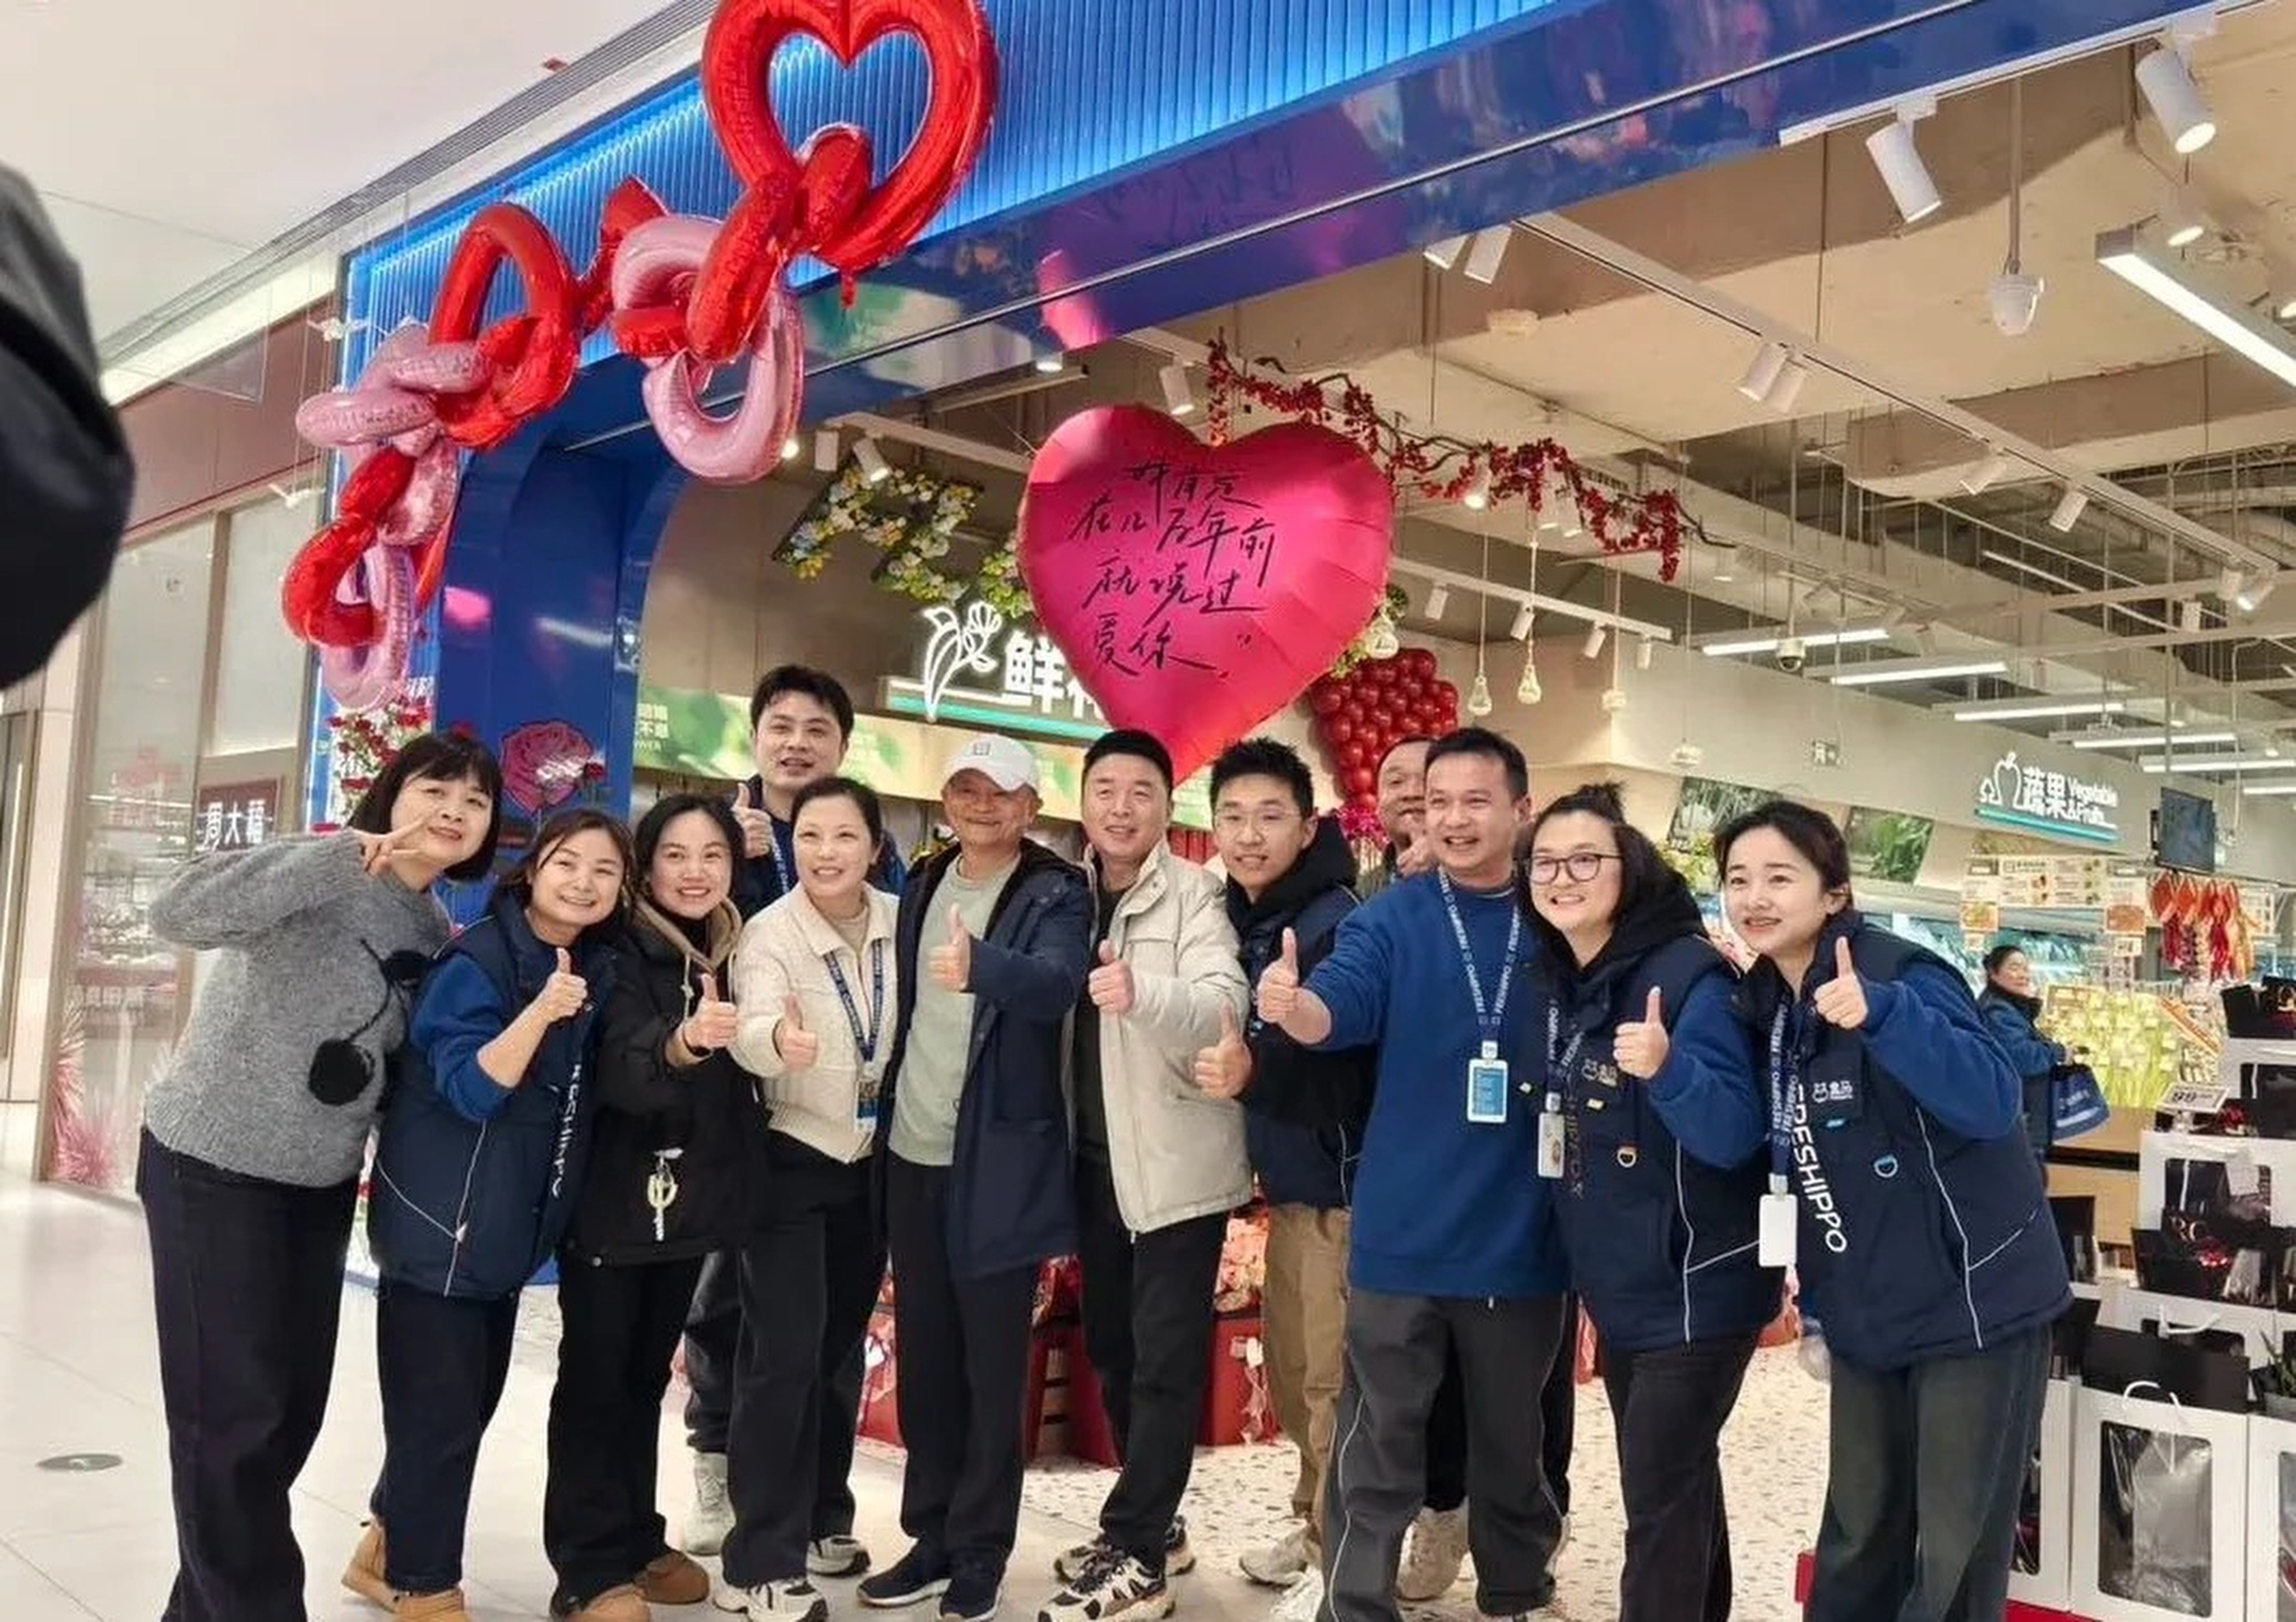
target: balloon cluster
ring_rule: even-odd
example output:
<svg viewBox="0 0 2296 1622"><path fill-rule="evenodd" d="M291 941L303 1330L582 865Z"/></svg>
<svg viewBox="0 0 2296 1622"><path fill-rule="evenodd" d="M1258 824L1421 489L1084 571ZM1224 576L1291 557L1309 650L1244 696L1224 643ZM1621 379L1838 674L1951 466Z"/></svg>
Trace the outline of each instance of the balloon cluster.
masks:
<svg viewBox="0 0 2296 1622"><path fill-rule="evenodd" d="M1316 729L1345 798L1343 815L1357 823L1375 813L1378 766L1397 743L1412 737L1438 737L1457 728L1459 695L1455 684L1439 678L1434 653L1423 648L1408 648L1385 658L1364 661L1344 676L1325 676L1310 686L1308 696Z"/></svg>
<svg viewBox="0 0 2296 1622"><path fill-rule="evenodd" d="M408 325L386 341L354 385L305 402L298 427L314 443L344 451L353 464L332 523L303 548L283 582L283 606L291 630L323 650L323 676L337 704L357 710L386 700L404 681L414 625L439 588L463 452L493 449L558 404L573 383L584 339L608 325L616 348L644 364L644 407L673 458L697 477L725 483L754 481L773 466L801 412L804 333L787 278L798 259L811 254L838 272L849 302L857 276L903 253L964 180L985 142L998 86L995 43L980 0L722 0L705 38L700 78L712 124L744 191L725 221L671 214L643 182L627 178L608 199L594 258L579 276L542 223L519 205L499 202L479 211L455 248L428 325ZM910 145L883 181L872 185L874 154L866 131L832 123L793 151L771 104L768 77L775 52L794 37L812 37L847 66L879 40L904 31L919 38L931 70L931 99ZM746 366L746 391L731 414L713 416L701 402L713 372L738 362ZM521 282L525 308L480 329L495 276L507 262Z"/></svg>

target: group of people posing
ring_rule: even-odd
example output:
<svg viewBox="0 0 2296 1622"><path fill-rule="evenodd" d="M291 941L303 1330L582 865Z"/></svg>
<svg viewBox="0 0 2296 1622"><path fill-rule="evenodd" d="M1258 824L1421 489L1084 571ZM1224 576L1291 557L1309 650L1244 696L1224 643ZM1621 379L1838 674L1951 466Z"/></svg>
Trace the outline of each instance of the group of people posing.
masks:
<svg viewBox="0 0 2296 1622"><path fill-rule="evenodd" d="M861 1604L986 1622L998 1609L1021 1504L1023 1401L1039 1264L1080 1258L1086 1336L1122 1464L1093 1539L1062 1553L1042 1622L1154 1622L1194 1560L1181 1511L1210 1371L1226 1221L1259 1188L1270 1207L1265 1338L1278 1420L1300 1453L1294 1532L1243 1562L1296 1617L1380 1622L1448 1586L1472 1548L1482 1615L1527 1618L1549 1602L1566 1511L1572 1312L1598 1330L1627 1514L1620 1613L1628 1622L1721 1622L1733 1590L1718 1441L1790 1266L1831 1356L1832 1454L1810 1616L1821 1622L1997 1618L2066 1272L2022 1124L2022 1082L1954 968L1857 918L1840 830L1791 802L1759 807L1718 836L1727 916L1759 960L1742 979L1710 943L1694 898L1604 786L1532 805L1521 750L1481 728L1399 745L1379 767L1386 859L1366 884L1295 752L1268 738L1236 743L1211 768L1218 877L1171 851L1172 760L1147 733L1109 732L1086 755L1081 866L1027 836L1040 808L1037 760L1014 739L977 737L947 764L947 849L905 872L872 791L837 774L854 724L850 698L824 672L783 666L752 700L758 774L725 799L673 795L627 830L597 810L564 811L537 830L479 921L451 937L432 886L494 867L500 769L467 737L418 737L376 778L343 831L193 860L153 909L163 935L217 953L169 1072L151 1091L139 1183L149 1217L180 1559L168 1622L302 1622L304 1573L288 1497L320 1429L332 1371L345 1255L370 1134L384 1459L345 1585L402 1618L464 1622L463 1545L479 1447L505 1384L522 1289L555 1257L562 1321L542 1528L560 1618L619 1622L701 1601L755 1622L824 1622L823 1580L856 1577ZM883 1567L855 1537L850 1474L865 1332L889 1262L896 1289L906 1550ZM684 1337L699 1510L678 1550L657 1506L660 1408Z"/></svg>

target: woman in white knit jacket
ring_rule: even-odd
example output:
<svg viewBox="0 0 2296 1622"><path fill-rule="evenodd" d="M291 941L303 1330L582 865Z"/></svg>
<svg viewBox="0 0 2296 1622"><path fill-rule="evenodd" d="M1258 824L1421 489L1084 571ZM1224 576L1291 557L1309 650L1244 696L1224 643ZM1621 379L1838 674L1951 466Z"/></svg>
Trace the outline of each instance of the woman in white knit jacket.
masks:
<svg viewBox="0 0 2296 1622"><path fill-rule="evenodd" d="M723 1551L726 1582L760 1622L822 1622L827 1605L810 1585L810 1574L859 1575L869 1562L852 1539L854 1503L849 1486L866 1330L885 1265L884 1240L874 1226L869 1164L878 1129L878 1102L897 1006L894 897L871 887L866 877L883 838L882 809L871 789L837 777L810 784L795 797L791 838L799 885L746 925L732 961L736 1005L743 1010L733 1051L739 1063L760 1077L771 1123L767 1223L740 1255L743 1322L775 1325L774 1334L742 1337L737 1355L728 1449L728 1494L736 1522Z"/></svg>

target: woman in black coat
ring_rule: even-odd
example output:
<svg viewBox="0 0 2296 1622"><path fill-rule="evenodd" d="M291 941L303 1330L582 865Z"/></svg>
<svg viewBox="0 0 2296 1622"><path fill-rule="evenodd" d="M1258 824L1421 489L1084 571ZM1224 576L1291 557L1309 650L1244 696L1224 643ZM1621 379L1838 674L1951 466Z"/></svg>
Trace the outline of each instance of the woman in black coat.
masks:
<svg viewBox="0 0 2296 1622"><path fill-rule="evenodd" d="M592 1159L562 1264L560 1369L549 1419L545 1544L559 1581L552 1613L586 1622L644 1622L650 1605L696 1605L709 1597L704 1569L668 1547L655 1494L660 1402L705 1256L735 1244L750 1231L767 1123L752 1082L726 1051L736 1028L726 971L742 926L729 896L742 834L722 803L685 794L657 803L636 830L640 897L604 1020L597 1071L600 1096Z"/></svg>

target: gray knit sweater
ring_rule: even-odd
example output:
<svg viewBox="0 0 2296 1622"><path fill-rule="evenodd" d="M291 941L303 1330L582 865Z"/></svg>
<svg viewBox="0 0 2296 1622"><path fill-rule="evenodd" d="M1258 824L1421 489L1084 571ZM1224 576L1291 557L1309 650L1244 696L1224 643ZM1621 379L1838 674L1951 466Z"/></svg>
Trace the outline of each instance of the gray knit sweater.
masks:
<svg viewBox="0 0 2296 1622"><path fill-rule="evenodd" d="M299 1186L328 1187L357 1177L381 1097L386 1058L404 1041L413 986L449 935L448 918L433 896L411 891L394 877L366 877L357 836L286 836L251 850L195 857L173 878L152 906L152 928L164 938L192 950L220 949L196 1000L183 1042L145 1099L144 1124L166 1148L235 1173Z"/></svg>

